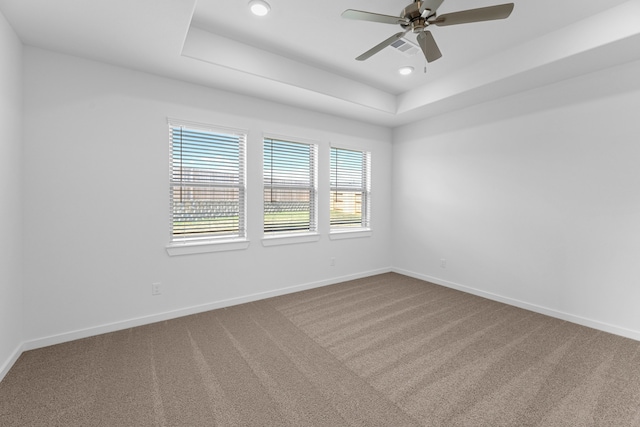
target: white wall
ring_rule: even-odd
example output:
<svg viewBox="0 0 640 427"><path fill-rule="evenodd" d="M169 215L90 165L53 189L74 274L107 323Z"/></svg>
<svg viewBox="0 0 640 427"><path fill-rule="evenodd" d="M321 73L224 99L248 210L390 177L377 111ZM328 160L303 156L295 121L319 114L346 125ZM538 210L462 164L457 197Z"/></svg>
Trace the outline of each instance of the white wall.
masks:
<svg viewBox="0 0 640 427"><path fill-rule="evenodd" d="M391 130L328 116L33 48L25 48L25 340L28 348L245 300L296 286L314 286L390 269L390 222ZM248 147L249 236L252 242L248 250L170 257L164 249L169 240L169 147L167 117L249 130ZM321 237L319 242L263 248L261 241L261 199L262 132L316 140L321 145L320 181ZM371 149L373 160L373 237L335 241L328 240L328 161L330 141ZM162 283L163 295L151 297L151 283ZM336 257L336 267L330 267L330 257Z"/></svg>
<svg viewBox="0 0 640 427"><path fill-rule="evenodd" d="M22 319L23 311L22 288L22 124L22 44L2 14L0 13L0 229L0 302L0 380L4 375L15 359L19 356L22 339Z"/></svg>
<svg viewBox="0 0 640 427"><path fill-rule="evenodd" d="M419 277L620 334L640 339L640 173L640 63L636 62L578 78L490 103L400 128L394 132L392 201L393 245L393 265L400 271ZM441 259L446 259L446 268L441 267Z"/></svg>

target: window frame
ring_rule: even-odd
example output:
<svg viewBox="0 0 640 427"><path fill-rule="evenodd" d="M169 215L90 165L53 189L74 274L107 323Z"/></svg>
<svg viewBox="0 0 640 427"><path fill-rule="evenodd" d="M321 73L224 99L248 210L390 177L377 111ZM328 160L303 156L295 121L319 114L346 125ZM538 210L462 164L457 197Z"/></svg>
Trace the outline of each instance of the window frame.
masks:
<svg viewBox="0 0 640 427"><path fill-rule="evenodd" d="M264 134L262 140L262 197L263 201L262 220L263 246L269 246L318 241L320 237L318 227L318 161L319 143L315 141L294 137L270 134ZM266 218L267 208L265 200L266 192L273 189L288 190L301 190L309 192L309 228L302 230L274 230L270 231L266 229ZM269 168L266 160L267 144L276 142L290 144L308 146L309 150L309 166L308 185L267 185L267 178L273 181L273 173L277 171L273 167Z"/></svg>
<svg viewBox="0 0 640 427"><path fill-rule="evenodd" d="M332 240L339 239L357 237L366 237L371 236L371 199L371 173L372 155L371 151L358 148L347 147L337 144L335 145L331 144L329 154L329 235ZM332 215L332 198L337 196L340 192L347 193L360 193L360 216L359 226L347 225L340 226L335 224ZM357 186L341 185L338 181L338 169L337 164L338 158L337 154L341 151L353 153L358 153L362 155L362 168L360 172L361 185ZM336 154L334 161L334 150Z"/></svg>
<svg viewBox="0 0 640 427"><path fill-rule="evenodd" d="M246 130L169 118L168 122L169 136L169 231L169 243L166 248L169 255L175 255L244 249L248 248L247 231L247 175L246 158L248 133ZM211 181L186 181L180 176L177 180L175 176L174 145L174 130L178 128L187 129L193 132L214 135L211 139L215 142L215 135L227 137L232 136L238 138L238 151L232 154L238 158L237 169L232 170L232 180L211 178ZM202 236L187 233L179 237L174 231L176 214L174 200L174 190L181 187L194 188L200 188L211 191L225 188L237 190L237 198L231 199L238 202L238 221L237 232L216 234L216 231L204 232ZM229 170L212 167L210 172L229 173ZM229 147L224 146L214 147L208 154L216 154L216 150L222 150ZM177 167L180 168L185 162L180 162ZM184 185L188 182L192 185ZM235 176L237 172L237 183Z"/></svg>

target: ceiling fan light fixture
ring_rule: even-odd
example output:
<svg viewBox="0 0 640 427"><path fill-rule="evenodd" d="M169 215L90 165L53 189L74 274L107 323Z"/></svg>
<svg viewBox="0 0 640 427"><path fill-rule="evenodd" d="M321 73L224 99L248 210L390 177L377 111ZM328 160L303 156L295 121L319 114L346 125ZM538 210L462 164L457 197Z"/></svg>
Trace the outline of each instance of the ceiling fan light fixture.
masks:
<svg viewBox="0 0 640 427"><path fill-rule="evenodd" d="M404 76L409 75L414 71L414 67L410 66L404 66L400 68L399 67L398 73Z"/></svg>
<svg viewBox="0 0 640 427"><path fill-rule="evenodd" d="M262 0L252 0L249 2L249 6L252 13L257 16L264 16L268 14L270 10L270 6L266 1Z"/></svg>

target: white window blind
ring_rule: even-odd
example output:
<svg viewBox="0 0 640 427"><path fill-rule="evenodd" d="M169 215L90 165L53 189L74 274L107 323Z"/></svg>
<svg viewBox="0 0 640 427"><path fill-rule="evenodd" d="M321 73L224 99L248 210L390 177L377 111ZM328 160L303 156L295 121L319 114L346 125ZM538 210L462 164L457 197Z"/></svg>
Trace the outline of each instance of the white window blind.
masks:
<svg viewBox="0 0 640 427"><path fill-rule="evenodd" d="M360 228L370 228L370 172L371 168L370 153L332 147L330 162L330 225L331 229Z"/></svg>
<svg viewBox="0 0 640 427"><path fill-rule="evenodd" d="M171 159L171 187L170 194L171 216L171 234L173 242L196 240L196 241L214 239L218 237L245 237L245 147L246 135L240 132L210 129L170 123Z"/></svg>
<svg viewBox="0 0 640 427"><path fill-rule="evenodd" d="M285 141L265 137L264 142L264 234L282 233L313 232L317 231L316 222L316 158L317 146L313 144Z"/></svg>

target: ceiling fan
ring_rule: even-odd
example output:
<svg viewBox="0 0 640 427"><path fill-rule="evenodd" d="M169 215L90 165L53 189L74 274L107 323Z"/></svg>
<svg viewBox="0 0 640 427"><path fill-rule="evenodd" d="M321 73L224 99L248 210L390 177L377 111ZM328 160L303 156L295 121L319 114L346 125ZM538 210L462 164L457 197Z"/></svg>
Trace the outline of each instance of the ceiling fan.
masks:
<svg viewBox="0 0 640 427"><path fill-rule="evenodd" d="M346 10L341 14L343 18L389 24L400 25L403 30L380 43L356 58L359 61L364 61L380 51L403 37L410 31L417 34L417 41L427 61L432 62L439 59L442 55L431 32L426 29L429 25L445 26L502 19L509 17L514 7L513 3L498 5L443 14L438 16L436 12L444 0L413 0L415 1L404 8L399 17L350 9Z"/></svg>

